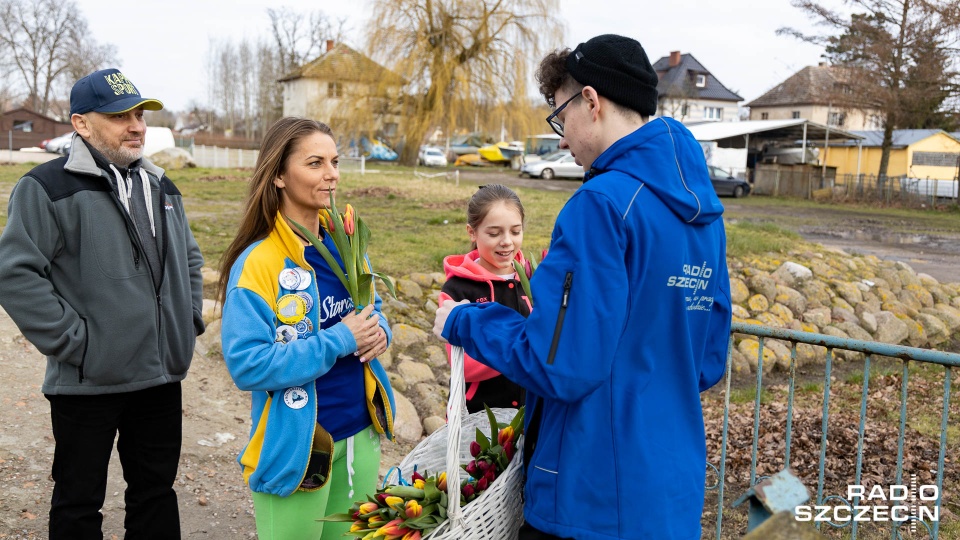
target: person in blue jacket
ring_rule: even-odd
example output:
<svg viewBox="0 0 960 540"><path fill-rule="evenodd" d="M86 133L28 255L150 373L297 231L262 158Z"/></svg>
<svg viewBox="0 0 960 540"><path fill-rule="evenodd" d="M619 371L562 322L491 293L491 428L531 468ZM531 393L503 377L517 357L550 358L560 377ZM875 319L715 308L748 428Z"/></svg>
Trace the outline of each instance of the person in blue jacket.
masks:
<svg viewBox="0 0 960 540"><path fill-rule="evenodd" d="M537 308L527 318L497 303L445 302L437 311L434 333L528 390L525 423L525 520L520 539L699 539L705 486L706 448L700 393L717 383L724 374L731 313L722 207L712 187L701 147L683 125L669 118L656 118L658 78L640 44L627 36L600 35L570 50L555 51L543 58L537 73L541 93L555 110L547 120L586 171L584 182L558 214L548 253L530 281Z"/></svg>
<svg viewBox="0 0 960 540"><path fill-rule="evenodd" d="M355 314L354 302L336 274L344 272L338 251L320 224L321 210L327 209L339 183L339 157L332 130L327 125L310 119L288 117L278 120L264 136L238 233L221 260L220 298L223 306L221 338L225 365L239 389L251 392L251 438L238 458L244 479L252 491L258 537L262 540L329 540L342 537L351 524L317 521L327 515L344 512L355 499L375 490L379 472L381 434L392 440L395 404L389 380L377 357L386 351L391 337L389 325L381 313L381 297ZM328 264L317 249L291 225L292 221L310 230L333 254L335 265Z"/></svg>

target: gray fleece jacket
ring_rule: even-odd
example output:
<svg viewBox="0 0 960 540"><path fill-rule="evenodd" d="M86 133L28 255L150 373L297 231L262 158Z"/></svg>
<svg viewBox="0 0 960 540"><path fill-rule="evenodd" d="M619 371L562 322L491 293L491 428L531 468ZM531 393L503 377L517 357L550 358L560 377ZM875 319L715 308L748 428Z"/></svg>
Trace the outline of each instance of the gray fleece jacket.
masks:
<svg viewBox="0 0 960 540"><path fill-rule="evenodd" d="M202 255L189 227L179 191L161 169L144 159L141 166L149 175L162 271L156 286L133 222L121 204L114 186L113 173L100 169L86 145L75 135L70 155L35 167L18 181L10 196L7 223L0 238L0 303L29 341L48 357L43 394L102 394L134 391L184 379L189 367L197 335L203 332L202 309Z"/></svg>

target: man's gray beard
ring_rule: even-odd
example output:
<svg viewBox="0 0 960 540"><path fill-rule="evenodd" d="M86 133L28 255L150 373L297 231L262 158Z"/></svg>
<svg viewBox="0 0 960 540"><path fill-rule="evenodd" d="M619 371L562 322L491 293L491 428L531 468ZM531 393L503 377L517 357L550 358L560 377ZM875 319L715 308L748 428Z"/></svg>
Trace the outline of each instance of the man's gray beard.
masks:
<svg viewBox="0 0 960 540"><path fill-rule="evenodd" d="M121 167L125 168L138 159L142 158L143 152L142 147L138 149L131 149L121 146L118 148L110 148L99 136L97 132L91 132L90 143L105 157L112 163Z"/></svg>

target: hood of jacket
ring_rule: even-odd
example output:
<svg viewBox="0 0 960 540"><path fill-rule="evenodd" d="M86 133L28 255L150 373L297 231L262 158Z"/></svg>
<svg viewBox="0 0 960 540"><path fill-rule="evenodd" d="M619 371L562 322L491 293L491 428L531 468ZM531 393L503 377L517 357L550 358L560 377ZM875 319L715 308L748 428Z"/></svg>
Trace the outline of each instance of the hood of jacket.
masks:
<svg viewBox="0 0 960 540"><path fill-rule="evenodd" d="M466 254L452 255L445 257L443 264L447 280L454 276L481 282L502 281L509 279L509 277L501 276L494 274L482 266L476 261L479 257L478 249L474 250ZM525 259L521 251L517 250L514 260L520 263L524 269L528 278L531 274L531 269L529 264Z"/></svg>
<svg viewBox="0 0 960 540"><path fill-rule="evenodd" d="M687 128L673 119L660 117L651 120L645 125L611 145L595 160L585 180L608 171L617 171L637 179L656 195L667 207L685 222L693 224L708 224L716 220L722 215L723 207L712 185L705 165L702 148Z"/></svg>

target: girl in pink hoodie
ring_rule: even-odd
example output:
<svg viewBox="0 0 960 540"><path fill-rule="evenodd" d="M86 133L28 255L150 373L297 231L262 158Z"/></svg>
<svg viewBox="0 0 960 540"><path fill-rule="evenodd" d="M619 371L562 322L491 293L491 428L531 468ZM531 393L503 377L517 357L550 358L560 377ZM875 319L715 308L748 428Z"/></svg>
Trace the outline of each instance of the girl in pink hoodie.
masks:
<svg viewBox="0 0 960 540"><path fill-rule="evenodd" d="M529 265L522 255L521 248L523 239L524 209L516 193L502 184L481 186L468 203L466 228L474 250L464 255L450 255L443 260L447 280L442 288L439 300L442 305L445 300L479 302L497 302L513 309L525 316L529 315L532 304L524 292L512 263L518 261L528 277L531 273ZM482 411L485 403L488 407L517 408L524 404L524 389L510 381L498 372L465 355L466 400L469 413ZM450 345L446 345L449 356Z"/></svg>

